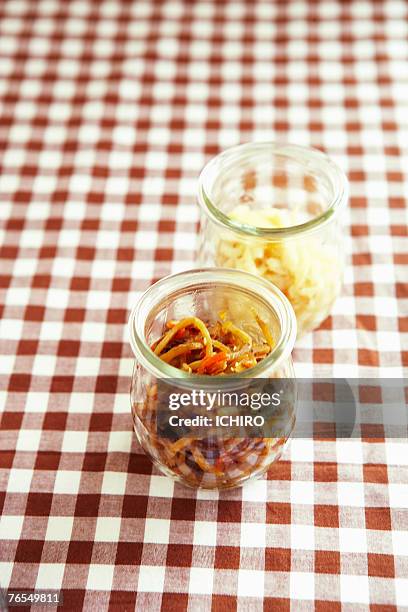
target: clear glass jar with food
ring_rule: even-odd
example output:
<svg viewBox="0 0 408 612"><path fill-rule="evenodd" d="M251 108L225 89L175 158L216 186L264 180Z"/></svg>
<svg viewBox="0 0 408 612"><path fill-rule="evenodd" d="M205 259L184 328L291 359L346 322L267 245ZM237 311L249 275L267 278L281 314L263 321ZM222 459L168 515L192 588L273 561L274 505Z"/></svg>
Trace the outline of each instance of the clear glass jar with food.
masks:
<svg viewBox="0 0 408 612"><path fill-rule="evenodd" d="M299 336L317 327L328 315L341 290L345 260L341 214L347 199L347 180L342 170L320 151L304 147L269 143L249 143L229 149L210 160L201 173L199 184L198 199L201 209L201 227L199 240L198 261L199 265L241 269L260 276L276 285L290 301L296 314Z"/></svg>
<svg viewBox="0 0 408 612"><path fill-rule="evenodd" d="M135 304L129 319L130 342L135 358L131 389L131 407L135 432L141 446L160 470L177 481L193 487L215 489L236 487L263 474L280 455L294 426L296 394L289 386L274 416L280 426L267 436L264 428L247 429L223 428L222 434L214 433L214 427L202 427L199 434L196 429L174 428L170 434L160 429L163 415L169 412L169 398L177 394L167 392L167 388L189 390L207 389L210 382L218 391L247 388L259 382L283 386L285 381L295 380L291 354L296 336L296 319L290 303L280 291L270 283L242 271L222 269L203 269L187 271L167 277L152 285ZM211 417L226 413L218 395L217 404L212 406ZM228 408L238 415L245 410L231 404ZM187 403L182 411L189 413L191 405Z"/></svg>

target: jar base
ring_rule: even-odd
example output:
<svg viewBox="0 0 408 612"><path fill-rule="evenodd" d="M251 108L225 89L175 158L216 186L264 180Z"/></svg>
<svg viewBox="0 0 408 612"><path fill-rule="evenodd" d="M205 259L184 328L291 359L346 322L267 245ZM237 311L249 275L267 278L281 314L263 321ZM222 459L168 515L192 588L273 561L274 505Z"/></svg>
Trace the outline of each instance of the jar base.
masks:
<svg viewBox="0 0 408 612"><path fill-rule="evenodd" d="M208 486L201 484L194 484L180 476L173 473L170 468L168 468L161 463L142 448L143 452L148 456L152 463L162 474L175 482L184 486L189 489L195 490L216 491L239 489L253 481L261 479L268 471L280 458L289 443L289 439L287 439L283 445L279 449L274 456L273 460L266 466L242 478L239 482L225 483L226 484L220 483L212 486ZM136 433L138 439L140 444L139 436Z"/></svg>

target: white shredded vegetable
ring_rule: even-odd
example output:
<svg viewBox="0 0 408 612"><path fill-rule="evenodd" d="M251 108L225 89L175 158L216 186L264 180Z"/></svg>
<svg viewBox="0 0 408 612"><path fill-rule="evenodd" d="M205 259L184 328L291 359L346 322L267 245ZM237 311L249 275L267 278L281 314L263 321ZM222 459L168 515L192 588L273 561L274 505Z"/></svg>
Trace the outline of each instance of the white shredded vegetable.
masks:
<svg viewBox="0 0 408 612"><path fill-rule="evenodd" d="M341 288L343 269L336 245L324 242L315 234L299 238L271 241L264 238L246 237L241 239L229 233L221 236L217 249L216 265L245 270L268 279L280 289L290 301L296 314L298 325L298 337L318 326L327 316ZM301 212L275 208L254 210L245 205L238 205L228 216L242 224L266 228L290 227L304 222L308 219Z"/></svg>

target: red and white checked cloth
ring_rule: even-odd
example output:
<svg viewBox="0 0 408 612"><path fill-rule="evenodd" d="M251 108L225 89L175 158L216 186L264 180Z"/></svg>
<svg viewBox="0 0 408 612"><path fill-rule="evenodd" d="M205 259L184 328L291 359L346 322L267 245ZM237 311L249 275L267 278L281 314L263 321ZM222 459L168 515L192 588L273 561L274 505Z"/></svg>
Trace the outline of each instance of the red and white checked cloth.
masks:
<svg viewBox="0 0 408 612"><path fill-rule="evenodd" d="M129 306L154 279L192 266L198 213L194 200L198 172L210 156L229 146L252 140L280 140L322 148L346 170L351 183L351 202L346 218L350 263L343 295L322 328L302 340L294 353L299 376L402 376L408 367L407 207L408 129L408 4L402 0L379 2L236 0L219 1L11 0L0 4L1 101L0 229L0 402L2 406L0 456L0 587L64 589L65 610L259 611L297 609L391 610L408 606L408 455L406 442L296 441L266 479L240 490L219 494L189 491L158 474L138 447L132 432L128 394L132 360L125 327Z"/></svg>

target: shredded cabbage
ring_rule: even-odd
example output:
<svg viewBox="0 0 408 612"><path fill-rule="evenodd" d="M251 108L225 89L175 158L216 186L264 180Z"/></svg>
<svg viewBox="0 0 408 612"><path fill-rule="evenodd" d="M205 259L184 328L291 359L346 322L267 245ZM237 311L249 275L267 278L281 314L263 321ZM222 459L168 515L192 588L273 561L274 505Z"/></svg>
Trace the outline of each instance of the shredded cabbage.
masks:
<svg viewBox="0 0 408 612"><path fill-rule="evenodd" d="M324 242L313 234L300 238L271 241L264 238L239 237L224 233L221 238L217 247L216 264L222 267L241 269L266 278L282 290L293 306L297 319L299 336L316 327L326 318L341 288L343 269L336 245ZM300 224L307 220L303 213L293 210L271 208L267 209L252 209L246 205L239 205L228 215L232 219L251 226L267 228L282 228Z"/></svg>

